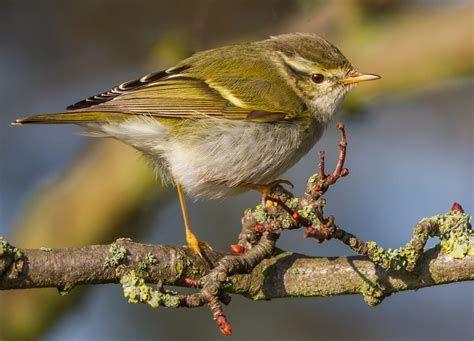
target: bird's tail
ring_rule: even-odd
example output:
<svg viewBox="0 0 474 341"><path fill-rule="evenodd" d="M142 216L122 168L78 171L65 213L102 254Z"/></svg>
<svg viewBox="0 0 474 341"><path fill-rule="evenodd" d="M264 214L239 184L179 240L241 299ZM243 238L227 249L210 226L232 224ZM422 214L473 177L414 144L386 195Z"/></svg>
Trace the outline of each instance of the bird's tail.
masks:
<svg viewBox="0 0 474 341"><path fill-rule="evenodd" d="M47 114L38 114L20 118L11 123L12 126L17 126L25 124L69 124L92 123L99 123L120 122L130 118L131 114L117 112L97 111L72 111L70 112L66 112Z"/></svg>

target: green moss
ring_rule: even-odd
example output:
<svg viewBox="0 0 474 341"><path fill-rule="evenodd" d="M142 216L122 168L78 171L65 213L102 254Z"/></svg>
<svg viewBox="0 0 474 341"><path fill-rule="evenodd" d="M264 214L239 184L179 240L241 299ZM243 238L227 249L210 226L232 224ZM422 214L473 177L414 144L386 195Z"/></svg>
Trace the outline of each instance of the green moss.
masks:
<svg viewBox="0 0 474 341"><path fill-rule="evenodd" d="M109 254L106 258L104 262L104 267L117 267L125 257L127 252L127 249L123 246L116 243L112 243L109 249Z"/></svg>
<svg viewBox="0 0 474 341"><path fill-rule="evenodd" d="M155 256L149 252L140 260L138 264L138 268L143 271L148 271L152 265L156 264L157 262L157 260Z"/></svg>
<svg viewBox="0 0 474 341"><path fill-rule="evenodd" d="M169 307L179 307L179 298L175 292L167 291L162 292L154 289L146 284L144 279L137 274L134 270L132 270L122 277L120 282L122 286L124 295L127 299L129 303L148 303L151 307L156 308L160 306Z"/></svg>
<svg viewBox="0 0 474 341"><path fill-rule="evenodd" d="M15 261L19 260L22 256L22 255L21 251L17 248L9 244L7 240L0 236L0 257L5 256L13 256L14 261Z"/></svg>

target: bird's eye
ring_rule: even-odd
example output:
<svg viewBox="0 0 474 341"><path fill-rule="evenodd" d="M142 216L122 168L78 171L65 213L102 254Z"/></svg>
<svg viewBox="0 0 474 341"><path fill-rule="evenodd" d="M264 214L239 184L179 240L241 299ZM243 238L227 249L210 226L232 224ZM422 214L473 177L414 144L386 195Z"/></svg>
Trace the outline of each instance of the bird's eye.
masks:
<svg viewBox="0 0 474 341"><path fill-rule="evenodd" d="M313 82L318 84L323 82L324 81L324 77L323 75L318 73L319 74L313 74L311 75L311 79Z"/></svg>

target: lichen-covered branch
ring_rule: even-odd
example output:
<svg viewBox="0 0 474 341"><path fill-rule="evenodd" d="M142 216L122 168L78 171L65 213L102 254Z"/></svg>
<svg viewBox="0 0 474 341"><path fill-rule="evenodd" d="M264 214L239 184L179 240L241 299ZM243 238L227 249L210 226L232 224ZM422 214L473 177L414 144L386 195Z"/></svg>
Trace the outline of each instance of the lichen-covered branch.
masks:
<svg viewBox="0 0 474 341"><path fill-rule="evenodd" d="M256 300L280 297L323 296L361 293L368 305L377 305L386 297L396 292L474 279L474 235L470 222L471 218L456 202L449 212L423 219L414 226L412 239L404 246L394 250L382 248L372 241L363 241L337 225L334 216L324 216L326 201L322 197L333 184L350 173L345 164L347 142L344 127L340 122L337 127L340 132L339 155L335 169L328 174L325 169L325 153L320 151L319 172L310 177L303 195L298 198L278 185L257 207L244 211L238 243L231 246L235 254L226 255L209 250L205 251L204 258L198 257L191 251L181 247L139 244L127 239L120 239L110 245L87 246L83 248L22 250L13 247L5 239L0 239L0 290L25 288L56 287L62 295L78 285L88 284L121 283L126 298L132 303L146 303L153 307L184 307L193 308L207 305L222 334L231 334L231 328L221 306L230 302L229 293L237 293ZM275 244L283 230L290 230L304 228L306 238L314 238L320 243L330 239L340 240L360 256L331 259L310 257L277 251ZM182 294L165 289L164 285L186 286L200 288L196 293ZM430 237L440 238L438 247L424 252L426 243ZM154 288L148 283L156 283Z"/></svg>
<svg viewBox="0 0 474 341"><path fill-rule="evenodd" d="M221 303L230 303L230 296L226 293L237 293L254 300L265 300L282 297L298 297L361 294L369 305L377 305L386 297L397 292L474 279L474 252L470 216L464 213L459 205L455 205L450 212L423 219L415 225L412 240L403 247L396 250L384 250L373 242L361 241L334 224L334 220L330 219L330 232L322 234L341 240L362 256L327 258L322 257L314 258L288 252L277 251L270 257L278 236L275 232L263 231L257 244L242 255L227 255L209 250L206 254L208 261L216 265L211 271L208 263L185 247L140 244L127 239L120 239L109 245L99 245L76 248L54 249L46 248L22 250L12 246L5 239L0 239L0 290L54 287L63 295L78 285L93 284L121 283L126 298L132 303L147 303L152 307L196 307L208 304L215 320L224 334L231 334L230 324L223 313ZM164 289L163 285L202 287L201 291L188 295L183 295ZM440 245L423 253L423 248L429 236L439 235ZM156 283L156 289L147 283Z"/></svg>
<svg viewBox="0 0 474 341"><path fill-rule="evenodd" d="M281 252L257 265L250 274L232 276L225 290L229 292L241 294L255 300L261 300L281 297L359 294L365 285L377 281L387 286L387 294L437 285L474 279L474 255L467 255L462 258L455 258L436 247L425 252L421 257L415 272L383 271L365 256L354 256L333 258L311 257L289 252ZM20 272L10 266L0 278L0 290L55 287L64 293L79 285L117 283L132 270L145 282L181 286L188 286L185 278L196 278L208 272L208 266L185 247L140 244L125 239L121 239L112 244L60 249L28 249L20 250L24 263ZM126 252L117 268L108 267L106 263L114 244L125 248ZM207 254L215 261L226 255L212 251ZM146 271L142 270L143 264L152 259Z"/></svg>

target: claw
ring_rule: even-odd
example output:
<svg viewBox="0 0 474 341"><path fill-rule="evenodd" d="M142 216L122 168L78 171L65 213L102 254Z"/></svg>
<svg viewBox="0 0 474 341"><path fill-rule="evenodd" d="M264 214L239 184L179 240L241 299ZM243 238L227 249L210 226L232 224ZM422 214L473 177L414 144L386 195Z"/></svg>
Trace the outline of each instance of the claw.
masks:
<svg viewBox="0 0 474 341"><path fill-rule="evenodd" d="M267 196L269 196L276 187L282 184L286 184L292 188L294 188L294 186L289 180L283 179L278 179L266 184L255 184L247 183L241 184L241 186L250 189L255 190L261 193L262 195L262 203L264 203Z"/></svg>
<svg viewBox="0 0 474 341"><path fill-rule="evenodd" d="M294 185L289 180L283 179L278 179L276 180L271 182L267 184L261 185L255 185L258 186L262 189L260 192L265 195L269 195L272 191L274 189L278 186L282 184L284 184L288 185L292 188L294 188Z"/></svg>
<svg viewBox="0 0 474 341"><path fill-rule="evenodd" d="M202 258L204 258L203 255L203 251L208 250L212 250L212 247L206 242L200 241L196 238L194 234L191 234L187 236L187 244L188 248L192 250L193 252L197 254Z"/></svg>
<svg viewBox="0 0 474 341"><path fill-rule="evenodd" d="M273 185L273 188L281 184L285 184L290 186L293 190L294 186L293 183L290 181L286 179L277 179L269 184L269 185Z"/></svg>

